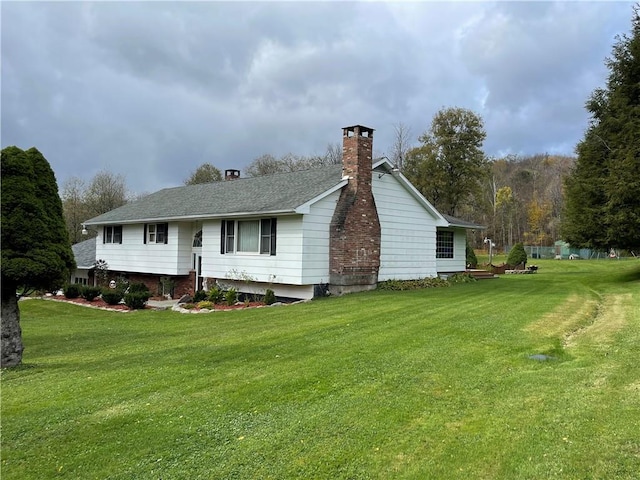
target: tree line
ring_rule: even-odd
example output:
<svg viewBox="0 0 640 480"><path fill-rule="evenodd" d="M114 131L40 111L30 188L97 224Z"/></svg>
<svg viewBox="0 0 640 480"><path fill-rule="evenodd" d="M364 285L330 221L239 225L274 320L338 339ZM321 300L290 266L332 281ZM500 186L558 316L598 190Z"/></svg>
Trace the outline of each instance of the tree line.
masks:
<svg viewBox="0 0 640 480"><path fill-rule="evenodd" d="M486 229L469 236L473 247L480 248L484 237L490 237L499 249L519 243L550 247L558 239L568 240L575 247L632 249L639 247L640 225L640 123L638 109L640 94L640 23L637 4L633 10L631 35L620 35L606 64L610 72L606 88L596 89L586 103L591 120L583 140L577 145L575 157L542 153L525 156L510 155L500 158L488 158L482 149L486 134L482 118L471 110L455 107L443 108L434 115L429 126L413 144L411 130L403 122L395 125L395 138L387 155L407 178L440 212L484 225ZM102 171L86 186L81 179L73 178L63 185L62 197L66 222L72 244L83 239L80 235L82 221L122 205L129 199L123 177ZM244 175L251 177L319 167L342 163L342 149L340 144L328 144L325 152L319 155L303 156L290 153L278 158L270 154L261 155L245 168ZM214 166L208 163L200 166L184 181L185 185L221 181L222 173Z"/></svg>

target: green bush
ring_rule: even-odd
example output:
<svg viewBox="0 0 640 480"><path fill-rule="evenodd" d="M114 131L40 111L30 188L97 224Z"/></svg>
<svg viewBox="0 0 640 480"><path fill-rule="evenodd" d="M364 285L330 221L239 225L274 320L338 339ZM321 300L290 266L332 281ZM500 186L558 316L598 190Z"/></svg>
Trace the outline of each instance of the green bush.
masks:
<svg viewBox="0 0 640 480"><path fill-rule="evenodd" d="M474 276L468 273L456 273L448 277L448 281L453 284L462 283L469 283L476 282L477 280Z"/></svg>
<svg viewBox="0 0 640 480"><path fill-rule="evenodd" d="M101 294L101 290L100 287L94 286L84 286L81 290L81 296L88 301L92 301Z"/></svg>
<svg viewBox="0 0 640 480"><path fill-rule="evenodd" d="M197 307L201 309L213 309L214 307L214 303L210 301L204 300L203 301L199 301L197 304Z"/></svg>
<svg viewBox="0 0 640 480"><path fill-rule="evenodd" d="M237 290L234 288L230 288L230 289L226 291L225 296L226 303L228 306L232 306L236 304L238 297Z"/></svg>
<svg viewBox="0 0 640 480"><path fill-rule="evenodd" d="M515 267L521 264L526 267L527 257L526 252L522 243L516 243L513 247L509 253L506 263L511 267Z"/></svg>
<svg viewBox="0 0 640 480"><path fill-rule="evenodd" d="M215 286L209 290L208 295L208 300L214 303L215 304L221 303L222 302L224 298L224 294L222 290L217 286Z"/></svg>
<svg viewBox="0 0 640 480"><path fill-rule="evenodd" d="M79 297L81 293L82 285L78 284L69 284L64 287L63 292L65 297L70 299L77 298Z"/></svg>
<svg viewBox="0 0 640 480"><path fill-rule="evenodd" d="M144 293L148 294L150 293L149 289L145 283L141 282L134 282L136 283L131 283L128 288L128 292L129 294L138 293Z"/></svg>
<svg viewBox="0 0 640 480"><path fill-rule="evenodd" d="M271 305L276 302L275 292L271 289L267 289L265 293L264 299L264 303L267 305Z"/></svg>
<svg viewBox="0 0 640 480"><path fill-rule="evenodd" d="M127 306L132 309L141 309L145 308L146 303L150 296L148 292L143 292L137 291L139 292L127 293L124 297L124 301Z"/></svg>
<svg viewBox="0 0 640 480"><path fill-rule="evenodd" d="M126 292L129 287L129 281L124 276L120 276L115 279L116 285L116 289L122 292L123 296L125 291Z"/></svg>
<svg viewBox="0 0 640 480"><path fill-rule="evenodd" d="M207 295L205 291L203 290L197 290L194 295L193 298L193 302L196 303L203 301L207 299Z"/></svg>
<svg viewBox="0 0 640 480"><path fill-rule="evenodd" d="M425 277L427 278L412 280L400 280L392 279L378 283L378 290L395 291L414 290L418 289L440 287L445 287L450 285L449 282L438 277Z"/></svg>
<svg viewBox="0 0 640 480"><path fill-rule="evenodd" d="M478 264L478 261L475 253L469 242L467 238L466 247L466 264L468 268L476 268Z"/></svg>
<svg viewBox="0 0 640 480"><path fill-rule="evenodd" d="M119 304L123 297L122 291L115 289L106 288L102 290L102 300L109 305L115 305Z"/></svg>

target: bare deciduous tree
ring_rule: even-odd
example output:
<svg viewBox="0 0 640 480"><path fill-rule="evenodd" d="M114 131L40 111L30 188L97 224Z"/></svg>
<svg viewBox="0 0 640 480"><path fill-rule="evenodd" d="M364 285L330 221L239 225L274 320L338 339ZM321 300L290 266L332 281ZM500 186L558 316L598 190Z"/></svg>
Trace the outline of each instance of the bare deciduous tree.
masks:
<svg viewBox="0 0 640 480"><path fill-rule="evenodd" d="M400 122L394 125L395 135L394 141L392 146L391 157L392 162L402 171L404 166L404 161L408 152L411 148L411 128L404 123Z"/></svg>
<svg viewBox="0 0 640 480"><path fill-rule="evenodd" d="M74 244L86 239L81 235L82 224L88 217L88 213L85 198L86 185L84 181L77 177L71 177L63 183L60 196L62 201L64 219L71 243Z"/></svg>
<svg viewBox="0 0 640 480"><path fill-rule="evenodd" d="M119 207L125 204L127 200L127 191L125 177L120 174L115 174L106 171L102 171L95 175L88 187L86 191L85 202L90 216L96 216Z"/></svg>

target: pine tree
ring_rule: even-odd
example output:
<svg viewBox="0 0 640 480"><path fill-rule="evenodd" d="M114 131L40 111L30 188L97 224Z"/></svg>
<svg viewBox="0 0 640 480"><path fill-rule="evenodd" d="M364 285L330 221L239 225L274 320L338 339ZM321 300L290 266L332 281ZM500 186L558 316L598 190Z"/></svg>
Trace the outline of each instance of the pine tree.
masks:
<svg viewBox="0 0 640 480"><path fill-rule="evenodd" d="M609 72L606 89L596 89L585 105L591 116L591 121L584 138L576 147L578 158L574 171L565 181L566 196L565 213L562 228L563 238L574 246L606 249L610 248L635 249L640 247L640 153L640 5L635 5L633 11L631 34L619 36L612 50L612 57L606 61Z"/></svg>
<svg viewBox="0 0 640 480"><path fill-rule="evenodd" d="M2 243L1 258L1 300L2 310L1 323L2 349L0 363L2 367L19 365L22 358L22 343L17 292L27 293L34 290L48 290L61 287L68 277L75 264L62 212L62 205L58 192L55 176L48 162L36 148L24 151L16 147L6 147L1 154L1 171L2 193L1 204L2 226L1 239Z"/></svg>

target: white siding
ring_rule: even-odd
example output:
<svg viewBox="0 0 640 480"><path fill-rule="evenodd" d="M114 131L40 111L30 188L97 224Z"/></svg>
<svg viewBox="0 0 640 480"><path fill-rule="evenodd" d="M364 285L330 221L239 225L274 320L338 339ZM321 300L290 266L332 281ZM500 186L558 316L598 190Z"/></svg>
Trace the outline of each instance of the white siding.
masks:
<svg viewBox="0 0 640 480"><path fill-rule="evenodd" d="M72 283L77 283L88 284L89 274L89 270L87 269L81 269L81 268L74 270L71 275L69 282Z"/></svg>
<svg viewBox="0 0 640 480"><path fill-rule="evenodd" d="M466 270L466 230L462 229L447 228L442 230L454 231L454 255L452 259L442 258L436 259L437 263L437 270L439 273L452 272L460 272Z"/></svg>
<svg viewBox="0 0 640 480"><path fill-rule="evenodd" d="M221 221L217 220L203 222L202 276L220 279L244 279L270 283L283 283L297 285L302 285L302 215L297 215L277 217L276 255L271 255L243 253L234 253L220 254Z"/></svg>
<svg viewBox="0 0 640 480"><path fill-rule="evenodd" d="M181 224L174 222L169 222L168 244L145 244L143 240L144 224L123 225L122 244L102 244L102 232L100 228L96 246L96 258L106 261L110 270L129 272L138 272L169 275L185 275L189 273L189 264L191 223Z"/></svg>
<svg viewBox="0 0 640 480"><path fill-rule="evenodd" d="M223 279L218 281L223 287L228 288L233 287L239 292L257 295L264 295L267 288L272 289L277 297L301 299L312 299L314 295L314 285L296 285L276 283L268 283L248 282L233 280Z"/></svg>
<svg viewBox="0 0 640 480"><path fill-rule="evenodd" d="M373 191L381 227L381 263L378 278L379 282L390 279L414 279L437 275L435 254L436 238L436 220L392 175L388 174L378 179L378 174L374 172L373 179Z"/></svg>
<svg viewBox="0 0 640 480"><path fill-rule="evenodd" d="M305 215L303 222L303 251L302 282L306 284L313 284L328 283L329 279L330 237L330 225L336 205L340 195L340 191L336 191L314 204L311 208L310 213Z"/></svg>

